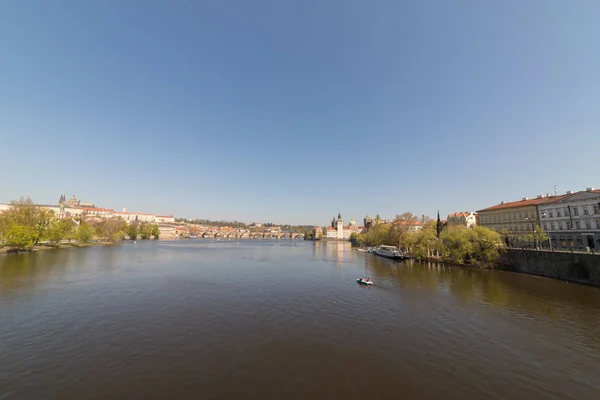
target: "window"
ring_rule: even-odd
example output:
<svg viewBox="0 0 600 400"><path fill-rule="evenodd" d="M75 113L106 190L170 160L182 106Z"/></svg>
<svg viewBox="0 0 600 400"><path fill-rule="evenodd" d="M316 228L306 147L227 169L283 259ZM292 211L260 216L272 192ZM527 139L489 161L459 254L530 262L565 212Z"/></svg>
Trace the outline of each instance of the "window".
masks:
<svg viewBox="0 0 600 400"><path fill-rule="evenodd" d="M583 240L584 239L580 238L578 240L578 247L581 248L583 247Z"/></svg>
<svg viewBox="0 0 600 400"><path fill-rule="evenodd" d="M543 210L541 214L542 218L546 218L547 212L546 210Z"/></svg>
<svg viewBox="0 0 600 400"><path fill-rule="evenodd" d="M554 230L555 228L555 223L553 222L550 223L551 230Z"/></svg>
<svg viewBox="0 0 600 400"><path fill-rule="evenodd" d="M558 223L558 227L560 231L561 230L563 229L563 224L560 220Z"/></svg>
<svg viewBox="0 0 600 400"><path fill-rule="evenodd" d="M583 206L583 215L588 215L588 210L587 206Z"/></svg>
<svg viewBox="0 0 600 400"><path fill-rule="evenodd" d="M564 210L564 214L565 216L569 216L570 215L569 210L570 209L566 208Z"/></svg>
<svg viewBox="0 0 600 400"><path fill-rule="evenodd" d="M543 228L546 232L547 230L547 224L545 221L543 224Z"/></svg>
<svg viewBox="0 0 600 400"><path fill-rule="evenodd" d="M519 219L523 219L522 213L520 211L519 214Z"/></svg>
<svg viewBox="0 0 600 400"><path fill-rule="evenodd" d="M557 209L556 212L557 217L561 217L561 210L559 209Z"/></svg>
<svg viewBox="0 0 600 400"><path fill-rule="evenodd" d="M596 222L596 229L600 229L600 219L597 219Z"/></svg>
<svg viewBox="0 0 600 400"><path fill-rule="evenodd" d="M594 214L600 214L600 205L595 205L593 206Z"/></svg>
<svg viewBox="0 0 600 400"><path fill-rule="evenodd" d="M517 220L515 219L517 219L517 214L515 213L517 212L513 213L513 219Z"/></svg>
<svg viewBox="0 0 600 400"><path fill-rule="evenodd" d="M575 223L576 229L580 229L580 221L575 221Z"/></svg>
<svg viewBox="0 0 600 400"><path fill-rule="evenodd" d="M553 210L549 210L549 214L548 214L550 218L553 218Z"/></svg>
<svg viewBox="0 0 600 400"><path fill-rule="evenodd" d="M586 229L591 229L591 225L590 220L587 220L585 221Z"/></svg>
<svg viewBox="0 0 600 400"><path fill-rule="evenodd" d="M571 222L569 221L566 222L567 230L570 230L571 228Z"/></svg>
<svg viewBox="0 0 600 400"><path fill-rule="evenodd" d="M573 207L573 215L578 216L579 214L578 207Z"/></svg>

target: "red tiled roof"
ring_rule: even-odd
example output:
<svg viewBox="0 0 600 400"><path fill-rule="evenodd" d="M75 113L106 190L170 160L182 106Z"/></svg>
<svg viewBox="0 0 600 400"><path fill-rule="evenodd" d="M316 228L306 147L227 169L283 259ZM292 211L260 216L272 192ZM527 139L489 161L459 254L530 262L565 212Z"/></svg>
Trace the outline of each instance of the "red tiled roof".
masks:
<svg viewBox="0 0 600 400"><path fill-rule="evenodd" d="M465 217L465 218L469 216L471 214L468 212L458 212L447 215L450 218L456 218Z"/></svg>
<svg viewBox="0 0 600 400"><path fill-rule="evenodd" d="M404 221L397 222L397 221L393 223L396 224L405 225L418 226L422 225L421 222L417 221L411 221L413 222L406 221L402 220Z"/></svg>
<svg viewBox="0 0 600 400"><path fill-rule="evenodd" d="M553 203L557 201L562 199L569 195L560 195L556 196L530 199L510 202L506 202L503 204L498 204L478 211L478 212L485 211L490 211L502 209L535 205L542 204Z"/></svg>

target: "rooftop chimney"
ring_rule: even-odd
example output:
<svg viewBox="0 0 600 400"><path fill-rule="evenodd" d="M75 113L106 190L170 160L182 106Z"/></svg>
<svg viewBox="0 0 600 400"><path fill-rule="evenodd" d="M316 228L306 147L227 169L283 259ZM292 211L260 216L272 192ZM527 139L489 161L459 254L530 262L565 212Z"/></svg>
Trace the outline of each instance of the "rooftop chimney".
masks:
<svg viewBox="0 0 600 400"><path fill-rule="evenodd" d="M587 193L588 192L592 192L590 191L596 190L592 187L588 188L586 188Z"/></svg>
<svg viewBox="0 0 600 400"><path fill-rule="evenodd" d="M523 201L528 200L528 197L523 197L522 199Z"/></svg>
<svg viewBox="0 0 600 400"><path fill-rule="evenodd" d="M539 199L543 198L543 195L537 195L537 197L535 198Z"/></svg>
<svg viewBox="0 0 600 400"><path fill-rule="evenodd" d="M570 190L566 192L567 195L572 194L573 194L573 191L570 191Z"/></svg>
<svg viewBox="0 0 600 400"><path fill-rule="evenodd" d="M501 201L500 205L501 204L505 204L505 201Z"/></svg>

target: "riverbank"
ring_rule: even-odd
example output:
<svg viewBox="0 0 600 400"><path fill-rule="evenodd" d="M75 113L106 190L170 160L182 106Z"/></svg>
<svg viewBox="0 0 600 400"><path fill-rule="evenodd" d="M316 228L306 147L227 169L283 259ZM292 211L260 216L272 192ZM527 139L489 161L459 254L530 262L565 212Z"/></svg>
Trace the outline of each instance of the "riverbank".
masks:
<svg viewBox="0 0 600 400"><path fill-rule="evenodd" d="M82 242L60 243L53 244L49 243L43 243L36 245L31 248L27 250L15 250L8 248L0 248L0 255L13 254L26 253L39 251L46 250L65 249L74 248L83 248L95 246L117 245L113 242L99 241L97 242Z"/></svg>

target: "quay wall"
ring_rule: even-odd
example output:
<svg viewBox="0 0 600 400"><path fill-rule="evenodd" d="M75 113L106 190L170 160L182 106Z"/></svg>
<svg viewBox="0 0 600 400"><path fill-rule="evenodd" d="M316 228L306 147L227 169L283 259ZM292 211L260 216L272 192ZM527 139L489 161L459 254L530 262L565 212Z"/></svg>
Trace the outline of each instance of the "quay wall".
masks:
<svg viewBox="0 0 600 400"><path fill-rule="evenodd" d="M562 251L528 250L513 249L509 249L501 264L504 269L525 273L548 277L593 286L600 287L600 254L582 253Z"/></svg>

